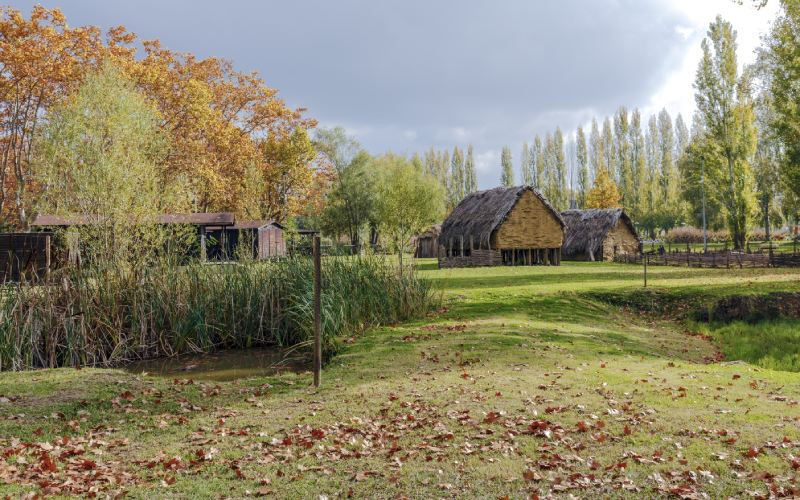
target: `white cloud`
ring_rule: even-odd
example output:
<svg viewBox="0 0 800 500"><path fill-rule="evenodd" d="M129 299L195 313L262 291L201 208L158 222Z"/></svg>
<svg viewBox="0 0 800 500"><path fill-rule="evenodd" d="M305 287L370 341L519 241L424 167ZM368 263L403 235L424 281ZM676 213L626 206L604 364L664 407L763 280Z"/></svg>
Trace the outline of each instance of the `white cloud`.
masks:
<svg viewBox="0 0 800 500"><path fill-rule="evenodd" d="M760 44L762 35L768 31L771 22L777 14L778 2L773 1L759 11L748 2L741 6L730 0L671 0L666 3L667 7L685 17L686 25L676 26L676 30L687 43L685 54L675 69L667 77L662 85L653 94L648 103L644 103L643 110L645 114L655 113L664 107L674 115L681 113L686 121L690 122L695 109L693 84L696 70L702 55L700 44L706 33L709 25L718 14L731 23L737 33L737 55L740 66L754 62L754 51Z"/></svg>

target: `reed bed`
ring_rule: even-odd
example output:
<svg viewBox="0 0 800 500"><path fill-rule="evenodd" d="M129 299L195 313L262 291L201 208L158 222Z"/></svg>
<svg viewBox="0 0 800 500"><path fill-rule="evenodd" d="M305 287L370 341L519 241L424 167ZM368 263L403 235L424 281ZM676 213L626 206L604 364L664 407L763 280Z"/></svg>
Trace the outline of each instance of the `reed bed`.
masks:
<svg viewBox="0 0 800 500"><path fill-rule="evenodd" d="M271 261L228 264L192 264L179 266L167 261L124 271L112 268L66 268L54 273L46 283L26 282L0 285L0 370L19 370L43 367L81 366L115 366L134 360L224 349L271 346L288 347L308 343L313 333L312 314L312 264L309 258L298 257ZM430 283L411 272L401 273L382 257L331 257L323 260L323 345L326 358L335 353L338 339L375 325L392 323L423 314L438 303L438 295Z"/></svg>

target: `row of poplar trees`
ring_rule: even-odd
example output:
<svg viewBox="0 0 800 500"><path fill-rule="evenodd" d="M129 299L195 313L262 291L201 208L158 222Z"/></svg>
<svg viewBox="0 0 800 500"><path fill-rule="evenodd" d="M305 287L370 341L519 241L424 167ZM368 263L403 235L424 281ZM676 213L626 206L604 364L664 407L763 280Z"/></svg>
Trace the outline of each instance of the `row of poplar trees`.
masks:
<svg viewBox="0 0 800 500"><path fill-rule="evenodd" d="M743 249L754 227L763 227L768 240L772 229L788 222L797 224L800 207L800 98L800 0L783 0L779 16L758 52L756 62L740 71L736 51L736 33L731 24L718 16L709 26L694 84L697 110L690 130L680 113L674 120L665 109L644 121L640 111L620 107L612 117L605 118L601 125L593 118L588 134L581 126L567 142L560 128L523 145L519 165L521 183L537 187L557 209L624 207L645 234L655 236L681 224L701 226L704 202L706 223L710 229L728 229L732 246ZM502 148L500 184L510 186L517 182L510 148Z"/></svg>
<svg viewBox="0 0 800 500"><path fill-rule="evenodd" d="M464 197L477 190L477 178L473 146L469 145L465 151L458 147L454 148L452 154L447 151L437 151L432 148L425 153L423 159L416 155L411 159L412 163L419 165L425 173L437 179L445 191L445 197L447 212L451 211Z"/></svg>
<svg viewBox="0 0 800 500"><path fill-rule="evenodd" d="M621 106L614 115L603 120L601 125L593 118L588 134L581 125L565 147L565 138L560 128L542 138L537 135L530 146L524 142L519 164L522 183L538 188L557 209L624 206L634 219L653 229L674 227L686 208L681 196L681 178L678 162L689 142L690 133L681 115L674 120L666 110L650 117L645 124L638 108L631 111ZM501 185L513 185L515 181L510 149L505 147L501 156Z"/></svg>

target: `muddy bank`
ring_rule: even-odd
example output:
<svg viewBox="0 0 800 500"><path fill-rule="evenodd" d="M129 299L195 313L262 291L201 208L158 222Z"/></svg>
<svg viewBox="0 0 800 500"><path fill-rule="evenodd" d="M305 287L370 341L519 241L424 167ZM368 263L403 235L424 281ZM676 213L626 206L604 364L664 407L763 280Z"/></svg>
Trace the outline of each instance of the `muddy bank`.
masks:
<svg viewBox="0 0 800 500"><path fill-rule="evenodd" d="M676 320L691 320L726 323L737 321L756 322L775 319L800 319L800 292L781 292L717 297L701 292L691 293L662 290L636 290L638 291L587 293L587 297L626 309L670 318Z"/></svg>
<svg viewBox="0 0 800 500"><path fill-rule="evenodd" d="M756 322L781 318L800 319L800 293L776 292L762 295L736 295L723 298L717 301L710 307L698 312L698 320L707 321L727 323L737 321Z"/></svg>

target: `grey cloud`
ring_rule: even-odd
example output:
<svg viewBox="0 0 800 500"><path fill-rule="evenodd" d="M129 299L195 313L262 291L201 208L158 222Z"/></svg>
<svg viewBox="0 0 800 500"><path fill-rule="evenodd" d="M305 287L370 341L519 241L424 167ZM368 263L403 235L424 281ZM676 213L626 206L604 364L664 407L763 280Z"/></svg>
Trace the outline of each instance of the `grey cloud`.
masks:
<svg viewBox="0 0 800 500"><path fill-rule="evenodd" d="M276 87L291 106L304 106L323 124L342 124L356 130L366 147L375 153L390 150L401 152L421 151L431 146L452 148L456 141L473 141L477 152L496 150L509 143L517 156L520 143L559 125L567 131L592 115L610 114L619 104L644 105L686 50L686 43L674 28L684 23L680 16L655 0L473 1L441 0L325 0L276 2L190 0L118 2L99 0L53 0L46 5L61 7L72 25L93 24L107 27L121 23L145 38L159 38L172 49L233 59L239 69L259 71L270 85ZM483 188L497 183L497 176L491 170L481 171L479 182ZM33 2L15 1L16 6L28 12Z"/></svg>

